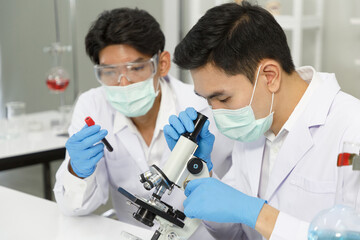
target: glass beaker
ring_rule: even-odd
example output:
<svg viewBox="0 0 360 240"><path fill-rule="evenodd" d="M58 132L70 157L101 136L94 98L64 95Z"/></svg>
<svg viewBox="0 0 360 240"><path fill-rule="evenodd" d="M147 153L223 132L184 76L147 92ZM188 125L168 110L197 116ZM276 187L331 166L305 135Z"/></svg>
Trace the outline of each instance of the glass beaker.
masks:
<svg viewBox="0 0 360 240"><path fill-rule="evenodd" d="M321 211L312 221L309 228L308 239L311 240L360 240L360 214L356 212L357 199L360 192L355 191L360 188L360 172L353 168L353 162L360 161L360 143L344 142L343 145L342 151L338 156L337 167L338 165L338 175L337 192L334 207ZM342 180L346 178L346 182Z"/></svg>
<svg viewBox="0 0 360 240"><path fill-rule="evenodd" d="M354 209L350 207L342 205L335 205L333 208L324 210L318 214L310 224L309 231L308 240L360 240L360 216L356 213Z"/></svg>
<svg viewBox="0 0 360 240"><path fill-rule="evenodd" d="M10 102L6 103L6 138L10 139L18 137L26 131L25 112L26 104L23 102L16 101L18 102Z"/></svg>
<svg viewBox="0 0 360 240"><path fill-rule="evenodd" d="M70 126L73 110L73 105L64 105L59 107L59 110L61 117L59 128L58 134L67 134L69 126Z"/></svg>
<svg viewBox="0 0 360 240"><path fill-rule="evenodd" d="M136 236L125 231L122 231L120 235L120 239L123 240L142 240L142 239Z"/></svg>

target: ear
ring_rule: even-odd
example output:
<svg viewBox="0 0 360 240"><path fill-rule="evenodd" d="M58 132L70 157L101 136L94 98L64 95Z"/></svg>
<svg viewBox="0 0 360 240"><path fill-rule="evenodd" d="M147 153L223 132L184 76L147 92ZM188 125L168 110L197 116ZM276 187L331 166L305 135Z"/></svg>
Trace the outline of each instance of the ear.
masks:
<svg viewBox="0 0 360 240"><path fill-rule="evenodd" d="M164 51L160 54L159 58L158 73L158 74L162 77L166 76L168 73L170 69L171 65L170 53L168 51Z"/></svg>
<svg viewBox="0 0 360 240"><path fill-rule="evenodd" d="M268 88L271 93L274 93L278 91L280 87L281 81L281 77L282 69L279 63L273 60L266 60L262 62L262 74L265 76Z"/></svg>

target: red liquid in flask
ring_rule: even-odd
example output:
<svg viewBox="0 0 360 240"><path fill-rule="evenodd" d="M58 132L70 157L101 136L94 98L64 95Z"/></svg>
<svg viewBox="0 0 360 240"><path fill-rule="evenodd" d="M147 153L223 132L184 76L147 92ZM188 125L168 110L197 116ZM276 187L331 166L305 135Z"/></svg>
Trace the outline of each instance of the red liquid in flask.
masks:
<svg viewBox="0 0 360 240"><path fill-rule="evenodd" d="M48 88L53 91L63 92L67 87L69 84L69 79L47 79L46 82Z"/></svg>

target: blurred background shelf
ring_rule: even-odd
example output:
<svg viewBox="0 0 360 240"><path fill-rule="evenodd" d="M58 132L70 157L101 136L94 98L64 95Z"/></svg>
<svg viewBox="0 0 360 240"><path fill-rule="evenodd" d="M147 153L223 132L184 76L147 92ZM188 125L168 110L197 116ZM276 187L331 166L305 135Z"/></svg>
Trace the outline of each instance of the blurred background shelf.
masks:
<svg viewBox="0 0 360 240"><path fill-rule="evenodd" d="M350 24L355 25L360 25L360 18L350 18Z"/></svg>
<svg viewBox="0 0 360 240"><path fill-rule="evenodd" d="M322 56L323 28L323 10L324 0L316 0L312 2L314 10L314 13L310 15L304 15L305 0L293 0L292 5L292 15L275 15L275 18L285 31L290 31L292 36L289 43L291 50L294 63L296 67L302 66L303 64L304 40L305 30L315 30L314 49L314 66L319 72L321 68Z"/></svg>

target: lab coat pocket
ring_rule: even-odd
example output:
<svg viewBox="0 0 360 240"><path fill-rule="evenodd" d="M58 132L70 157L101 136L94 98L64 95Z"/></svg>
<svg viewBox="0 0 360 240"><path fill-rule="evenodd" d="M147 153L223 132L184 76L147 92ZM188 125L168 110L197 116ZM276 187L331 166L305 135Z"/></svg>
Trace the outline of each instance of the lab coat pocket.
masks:
<svg viewBox="0 0 360 240"><path fill-rule="evenodd" d="M336 183L337 182L333 181L313 180L305 176L299 175L295 174L297 175L293 175L290 181L291 184L294 185L307 192L313 193L326 194L334 194L336 191Z"/></svg>
<svg viewBox="0 0 360 240"><path fill-rule="evenodd" d="M289 188L286 196L286 206L288 206L284 210L291 214L295 216L302 216L303 220L309 221L322 209L330 208L334 204L335 200L336 186L336 181L329 180L325 179L320 179L318 175L310 176L293 174L289 180Z"/></svg>

